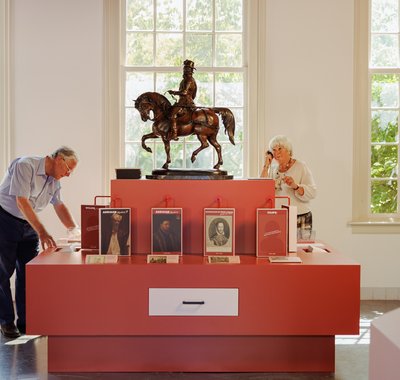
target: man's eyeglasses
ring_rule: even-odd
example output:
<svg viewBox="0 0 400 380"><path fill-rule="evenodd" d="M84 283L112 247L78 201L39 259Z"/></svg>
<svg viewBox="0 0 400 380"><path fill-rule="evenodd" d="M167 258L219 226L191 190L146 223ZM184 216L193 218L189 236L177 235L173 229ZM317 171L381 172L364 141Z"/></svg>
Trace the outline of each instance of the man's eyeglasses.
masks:
<svg viewBox="0 0 400 380"><path fill-rule="evenodd" d="M68 165L64 157L62 157L63 160L67 168L67 173L69 176L72 172L72 170Z"/></svg>

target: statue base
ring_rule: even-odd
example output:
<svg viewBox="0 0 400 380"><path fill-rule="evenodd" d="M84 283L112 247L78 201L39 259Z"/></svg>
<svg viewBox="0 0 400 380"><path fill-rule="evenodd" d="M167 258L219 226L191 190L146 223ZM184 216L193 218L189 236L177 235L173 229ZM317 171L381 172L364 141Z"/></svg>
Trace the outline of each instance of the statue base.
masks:
<svg viewBox="0 0 400 380"><path fill-rule="evenodd" d="M208 170L176 169L154 169L151 175L146 175L146 179L179 180L226 180L233 179L233 175L228 175L227 171L221 170Z"/></svg>

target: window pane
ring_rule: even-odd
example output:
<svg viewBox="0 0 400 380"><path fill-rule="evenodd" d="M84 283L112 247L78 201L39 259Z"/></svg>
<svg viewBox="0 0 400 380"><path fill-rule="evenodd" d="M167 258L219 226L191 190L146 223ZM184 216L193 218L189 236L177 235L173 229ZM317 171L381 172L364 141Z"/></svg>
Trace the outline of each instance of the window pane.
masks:
<svg viewBox="0 0 400 380"><path fill-rule="evenodd" d="M216 36L216 66L237 67L242 66L242 36L238 34L222 34Z"/></svg>
<svg viewBox="0 0 400 380"><path fill-rule="evenodd" d="M125 139L127 142L140 141L142 136L151 131L147 131L148 123L144 123L140 117L140 113L136 109L132 108L127 108L125 118Z"/></svg>
<svg viewBox="0 0 400 380"><path fill-rule="evenodd" d="M158 33L156 39L156 66L181 66L183 61L183 35L179 33L174 33L164 34Z"/></svg>
<svg viewBox="0 0 400 380"><path fill-rule="evenodd" d="M126 155L125 162L126 167L135 168L140 168L142 175L150 174L152 172L153 166L152 160L153 158L152 154L148 153L141 147L140 143L127 143L125 150Z"/></svg>
<svg viewBox="0 0 400 380"><path fill-rule="evenodd" d="M378 74L372 76L372 82L371 107L398 107L399 103L399 75Z"/></svg>
<svg viewBox="0 0 400 380"><path fill-rule="evenodd" d="M235 117L235 142L242 142L244 141L243 122L243 109L232 109L233 112Z"/></svg>
<svg viewBox="0 0 400 380"><path fill-rule="evenodd" d="M153 73L148 73L135 72L131 73L126 73L126 84L125 88L126 92L125 105L128 106L132 106L134 101L140 95L145 92L149 91L153 91Z"/></svg>
<svg viewBox="0 0 400 380"><path fill-rule="evenodd" d="M223 165L221 169L225 170L230 174L236 177L243 177L243 148L242 144L237 144L234 146L230 144L223 144L222 149Z"/></svg>
<svg viewBox="0 0 400 380"><path fill-rule="evenodd" d="M208 107L212 107L214 103L213 90L213 75L208 73L196 73L195 77L198 89L197 94L195 101L196 105Z"/></svg>
<svg viewBox="0 0 400 380"><path fill-rule="evenodd" d="M157 0L156 3L156 26L157 30L182 31L183 27L183 0Z"/></svg>
<svg viewBox="0 0 400 380"><path fill-rule="evenodd" d="M371 147L371 178L395 178L397 175L398 154L398 150L397 146L391 145L390 146L384 145L375 145Z"/></svg>
<svg viewBox="0 0 400 380"><path fill-rule="evenodd" d="M183 143L180 141L176 142L170 142L170 151L171 163L169 168L184 168L183 155ZM164 145L162 142L156 144L156 168L161 168L166 161L166 155Z"/></svg>
<svg viewBox="0 0 400 380"><path fill-rule="evenodd" d="M371 7L371 28L372 32L398 32L398 0L372 0Z"/></svg>
<svg viewBox="0 0 400 380"><path fill-rule="evenodd" d="M371 213L394 213L398 212L397 207L397 202L398 182L395 180L391 181L373 181L371 185Z"/></svg>
<svg viewBox="0 0 400 380"><path fill-rule="evenodd" d="M149 66L153 64L153 35L150 33L126 33L126 65L131 66Z"/></svg>
<svg viewBox="0 0 400 380"><path fill-rule="evenodd" d="M191 142L187 144L186 153L186 167L196 169L207 169L207 170L211 168L215 165L216 161L214 162L214 155L215 150L211 145L203 150L197 154L196 159L194 163L191 162L191 156L194 151L199 148L201 144L196 137L196 142Z"/></svg>
<svg viewBox="0 0 400 380"><path fill-rule="evenodd" d="M153 30L153 0L141 0L143 1L128 0L126 8L126 30Z"/></svg>
<svg viewBox="0 0 400 380"><path fill-rule="evenodd" d="M234 106L241 107L243 104L243 75L240 73L219 73L215 75L215 86L216 96L215 105L218 107L227 107Z"/></svg>
<svg viewBox="0 0 400 380"><path fill-rule="evenodd" d="M396 142L398 139L398 111L373 111L371 121L371 142Z"/></svg>
<svg viewBox="0 0 400 380"><path fill-rule="evenodd" d="M216 0L216 18L215 23L217 31L235 31L242 32L242 0Z"/></svg>
<svg viewBox="0 0 400 380"><path fill-rule="evenodd" d="M212 66L212 50L213 52L212 43L212 34L201 34L187 33L186 38L186 56L195 62L196 66Z"/></svg>
<svg viewBox="0 0 400 380"><path fill-rule="evenodd" d="M187 10L186 29L189 31L212 31L212 0L187 0L186 6Z"/></svg>
<svg viewBox="0 0 400 380"><path fill-rule="evenodd" d="M371 60L370 67L399 67L398 35L372 35L371 38Z"/></svg>
<svg viewBox="0 0 400 380"><path fill-rule="evenodd" d="M172 104L176 101L172 99L171 95L167 94L166 91L171 90L176 90L179 88L179 84L182 79L182 75L179 73L157 73L156 76L156 92L158 92L164 95L169 99Z"/></svg>

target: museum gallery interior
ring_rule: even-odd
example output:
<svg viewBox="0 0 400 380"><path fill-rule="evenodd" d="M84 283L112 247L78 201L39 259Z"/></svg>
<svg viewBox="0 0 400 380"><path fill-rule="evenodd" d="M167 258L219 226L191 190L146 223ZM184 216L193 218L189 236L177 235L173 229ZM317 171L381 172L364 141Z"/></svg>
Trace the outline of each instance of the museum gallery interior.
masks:
<svg viewBox="0 0 400 380"><path fill-rule="evenodd" d="M0 336L0 378L66 379L70 378L163 379L396 379L400 361L400 285L399 266L400 199L398 187L399 133L397 124L400 101L399 9L397 0L309 0L141 0L0 0L0 152L2 177L15 157L47 156L63 145L74 149L80 161L70 170L68 158L58 161L65 171L60 181L62 196L82 234L72 238L50 205L37 215L59 246L46 249L26 265L26 334L14 339ZM296 226L298 208L308 186L291 173L301 162L310 171L316 191L308 205L312 211L312 229ZM276 136L287 136L291 144L287 164L282 170L278 148L268 144ZM267 149L272 151L271 170L262 177ZM10 280L11 291L15 294L15 274ZM289 187L290 196L279 193Z"/></svg>

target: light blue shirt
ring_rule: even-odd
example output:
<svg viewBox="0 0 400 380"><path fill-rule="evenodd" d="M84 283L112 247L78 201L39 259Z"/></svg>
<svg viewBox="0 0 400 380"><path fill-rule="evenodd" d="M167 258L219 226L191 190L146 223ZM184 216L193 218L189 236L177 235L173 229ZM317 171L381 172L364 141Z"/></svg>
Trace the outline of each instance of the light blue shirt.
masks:
<svg viewBox="0 0 400 380"><path fill-rule="evenodd" d="M46 175L45 170L45 157L22 157L14 160L10 165L0 185L0 206L9 213L19 218L26 219L18 207L16 201L16 197L23 197L28 199L32 207L35 212L40 212L50 203L54 205L62 203L60 191L61 187L60 182L53 177Z"/></svg>

